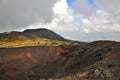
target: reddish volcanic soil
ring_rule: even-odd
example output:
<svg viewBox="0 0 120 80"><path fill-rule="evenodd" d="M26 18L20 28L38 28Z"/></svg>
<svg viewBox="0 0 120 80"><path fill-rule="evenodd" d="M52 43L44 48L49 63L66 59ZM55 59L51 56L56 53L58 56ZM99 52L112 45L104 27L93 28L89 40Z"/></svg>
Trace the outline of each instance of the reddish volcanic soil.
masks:
<svg viewBox="0 0 120 80"><path fill-rule="evenodd" d="M120 80L120 44L119 42L107 41L95 41L97 42L86 43L82 45L74 46L64 46L52 47L53 46L30 47L16 48L6 49L4 48L0 49L0 80Z"/></svg>
<svg viewBox="0 0 120 80"><path fill-rule="evenodd" d="M1 78L0 80L26 80L26 78L27 74L30 69L31 68L36 65L38 64L41 65L47 65L55 61L59 58L60 58L60 53L64 52L62 51L64 50L60 47L55 47L49 46L51 47L28 47L20 48L8 49L2 48L4 49L0 49L0 78Z"/></svg>

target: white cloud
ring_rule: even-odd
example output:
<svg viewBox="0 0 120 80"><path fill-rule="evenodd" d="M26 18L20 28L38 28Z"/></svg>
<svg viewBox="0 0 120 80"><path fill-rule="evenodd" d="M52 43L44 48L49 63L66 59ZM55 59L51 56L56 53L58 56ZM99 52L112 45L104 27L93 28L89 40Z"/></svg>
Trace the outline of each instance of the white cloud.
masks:
<svg viewBox="0 0 120 80"><path fill-rule="evenodd" d="M53 10L54 13L60 15L64 15L68 14L68 8L67 4L65 0L61 0L59 1L54 5Z"/></svg>
<svg viewBox="0 0 120 80"><path fill-rule="evenodd" d="M39 22L40 23L36 23L27 27L28 28L38 28L42 27L47 28L52 30L61 32L66 31L74 31L78 30L78 27L73 27L77 25L74 23L74 19L73 12L68 6L66 0L59 0L54 6L52 9L54 14L53 19L50 23L46 24Z"/></svg>
<svg viewBox="0 0 120 80"><path fill-rule="evenodd" d="M101 10L97 10L96 13L89 17L83 18L85 17L80 18L82 19L82 26L81 24L82 28L82 31L88 33L111 33L112 34L113 33L120 32L120 24L118 23L114 23L114 19L112 18L111 17L109 13L105 11Z"/></svg>
<svg viewBox="0 0 120 80"><path fill-rule="evenodd" d="M39 28L41 27L50 29L56 32L57 32L61 33L64 37L78 39L84 41L85 39L85 41L101 39L108 39L115 40L113 39L120 40L115 35L119 35L120 31L120 26L119 19L118 17L116 18L112 16L114 16L113 13L109 13L111 12L105 9L92 9L88 6L86 1L81 0L75 1L79 3L76 3L76 6L76 7L78 7L73 10L68 7L66 0L59 0L59 1L55 3L52 9L53 13L53 17L52 21L46 24L45 22L45 24L41 22L37 23L35 23L27 27L28 28ZM76 24L74 18L76 17L80 18L81 21L80 24ZM116 15L117 17L118 15L118 14ZM112 36L109 35L111 34ZM82 5L84 6L81 6ZM114 37L113 35L114 34Z"/></svg>

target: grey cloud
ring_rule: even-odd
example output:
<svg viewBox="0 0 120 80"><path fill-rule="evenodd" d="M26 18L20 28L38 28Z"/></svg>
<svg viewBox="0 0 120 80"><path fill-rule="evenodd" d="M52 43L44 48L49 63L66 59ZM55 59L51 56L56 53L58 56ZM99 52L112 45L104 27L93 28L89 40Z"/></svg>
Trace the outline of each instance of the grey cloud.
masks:
<svg viewBox="0 0 120 80"><path fill-rule="evenodd" d="M77 0L76 3L76 7L74 13L74 14L79 16L82 20L85 19L89 20L89 22L87 22L83 23L82 27L84 28L82 29L86 28L89 30L93 30L92 32L94 33L96 31L100 31L100 33L103 29L107 30L105 32L113 33L116 32L120 32L120 14L119 16L120 12L120 4L119 6L120 0L93 0L96 6L96 7L93 8L89 6L87 1L89 0ZM99 29L99 30L97 29L98 27ZM107 15L102 15L105 14ZM80 26L81 28L81 25Z"/></svg>
<svg viewBox="0 0 120 80"><path fill-rule="evenodd" d="M120 20L119 16L120 17L119 13L120 15L120 0L93 0L96 7L92 8L92 6L91 8L89 4L88 6L88 0L76 0L76 4L75 11L74 10L75 14L76 14L80 15L78 14L88 17L95 13L97 9L101 9L106 11L111 14L109 15L112 17L113 15L113 18L116 18L114 19L119 18Z"/></svg>
<svg viewBox="0 0 120 80"><path fill-rule="evenodd" d="M51 21L52 19L53 13L52 8L57 1L58 0L0 0L0 29L1 27L0 32L12 30L16 30L21 29L34 23L38 22L47 23Z"/></svg>
<svg viewBox="0 0 120 80"><path fill-rule="evenodd" d="M113 18L113 22L116 23L120 23L120 14L119 16L120 12L120 0L95 0L95 2L98 6L100 8L106 11L110 14L111 18L112 20Z"/></svg>
<svg viewBox="0 0 120 80"><path fill-rule="evenodd" d="M76 4L75 2L76 5L74 13L75 11L75 14L81 15L88 17L92 15L95 11L95 8L92 8L89 4L88 6L88 1L86 0L76 0ZM83 14L84 14L85 15L83 15Z"/></svg>
<svg viewBox="0 0 120 80"><path fill-rule="evenodd" d="M87 0L76 0L76 6L74 11L74 15L75 15L81 18L81 20L85 19L90 20L83 23L83 21L81 21L82 25L79 25L80 31L76 33L76 34L80 36L81 37L79 37L74 34L72 34L75 38L76 39L84 41L88 41L99 40L99 39L104 40L116 40L120 41L120 38L117 36L120 36L120 14L119 16L120 12L120 0L93 0L96 6L96 8L93 8L89 6ZM90 31L92 31L88 33L84 32L81 32L82 29L85 29ZM99 15L97 15L97 13L99 10ZM102 15L102 13L105 14L107 15ZM101 11L103 12L100 12Z"/></svg>
<svg viewBox="0 0 120 80"><path fill-rule="evenodd" d="M119 11L118 10L120 11L119 9L120 7L119 3L120 5L120 0L94 0L96 4L96 6L97 4L99 8L101 8L111 11L117 11L115 10Z"/></svg>

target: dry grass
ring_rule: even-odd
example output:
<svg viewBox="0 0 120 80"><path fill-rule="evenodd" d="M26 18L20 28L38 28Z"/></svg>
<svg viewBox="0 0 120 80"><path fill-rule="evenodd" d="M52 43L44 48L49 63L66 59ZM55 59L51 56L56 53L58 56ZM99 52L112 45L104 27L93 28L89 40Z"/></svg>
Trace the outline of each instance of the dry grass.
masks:
<svg viewBox="0 0 120 80"><path fill-rule="evenodd" d="M71 43L67 42L60 41L45 39L46 38L41 38L31 39L25 38L21 36L22 37L20 37L17 39L16 39L9 41L11 40L3 41L5 40L0 40L0 48L11 48L18 47L31 46L58 46L64 44L70 45L69 44Z"/></svg>

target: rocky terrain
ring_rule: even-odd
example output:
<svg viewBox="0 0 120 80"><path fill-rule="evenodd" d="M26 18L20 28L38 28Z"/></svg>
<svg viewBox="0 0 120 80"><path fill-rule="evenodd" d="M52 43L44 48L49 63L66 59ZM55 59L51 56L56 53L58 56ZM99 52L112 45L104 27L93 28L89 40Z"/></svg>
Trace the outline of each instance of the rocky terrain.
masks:
<svg viewBox="0 0 120 80"><path fill-rule="evenodd" d="M60 73L64 73L64 75L69 75L68 80L120 80L120 43L116 42L108 41L97 41L95 42L89 43L82 46L77 47L72 50L71 50L67 53L70 53L66 55L64 59L63 56L58 63L60 64L61 70L59 69L60 70L56 73L54 74L58 76ZM67 76L65 79L64 78L61 80L65 80L67 79ZM63 64L64 63L66 64Z"/></svg>
<svg viewBox="0 0 120 80"><path fill-rule="evenodd" d="M62 48L58 47L51 47L53 46L49 47L42 46L40 47L32 47L16 48L13 49L12 47L11 49L3 48L0 49L0 80L26 80L28 72L32 67L38 64L43 66L46 65L47 65L54 62L55 61L60 57L60 53L63 51Z"/></svg>
<svg viewBox="0 0 120 80"><path fill-rule="evenodd" d="M0 80L120 80L120 42L110 41L93 41L95 42L85 43L78 43L74 45L72 44L64 44L53 46L55 45L40 45L30 46L10 47L1 46L0 51ZM3 33L7 35L7 39L10 40L14 38L16 41L16 38L18 35L15 37L13 35L13 33ZM56 39L64 41L63 38L59 39L56 37L53 39L51 35L49 34L50 35L49 38L48 37L45 39L49 39L56 40ZM23 32L29 32L35 35L39 35L34 33L37 31L32 30L27 30ZM48 30L43 30L46 36ZM6 34L12 35L13 37L11 38ZM34 39L30 36L27 36L28 39L28 37ZM4 39L2 35L1 40ZM38 36L41 38L43 37ZM37 34L39 32L38 30Z"/></svg>
<svg viewBox="0 0 120 80"><path fill-rule="evenodd" d="M0 76L1 80L120 80L120 44L119 42L107 41L98 41L94 42L88 43L78 46L80 45L73 46L69 46L47 47L43 46L39 47L26 47L22 48L6 49L7 48L0 49Z"/></svg>

